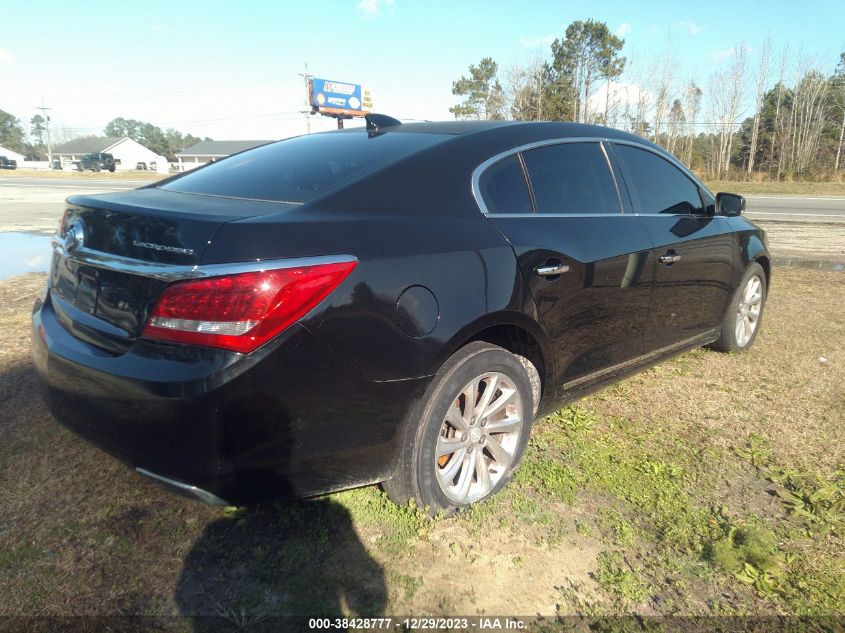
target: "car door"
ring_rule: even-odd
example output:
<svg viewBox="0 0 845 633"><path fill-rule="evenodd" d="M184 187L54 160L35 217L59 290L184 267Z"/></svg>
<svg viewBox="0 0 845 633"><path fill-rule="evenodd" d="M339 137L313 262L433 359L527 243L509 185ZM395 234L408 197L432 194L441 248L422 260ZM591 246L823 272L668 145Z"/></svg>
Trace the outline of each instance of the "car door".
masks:
<svg viewBox="0 0 845 633"><path fill-rule="evenodd" d="M714 215L711 198L680 167L650 148L616 141L611 146L620 164L636 212L654 243L654 289L644 341L646 353L704 337L720 326L732 291L732 268L735 239L726 217Z"/></svg>
<svg viewBox="0 0 845 633"><path fill-rule="evenodd" d="M653 272L651 239L634 214L626 211L602 142L577 140L535 144L496 162L483 171L477 186L490 220L510 242L554 348L558 389L575 389L596 373L642 355Z"/></svg>

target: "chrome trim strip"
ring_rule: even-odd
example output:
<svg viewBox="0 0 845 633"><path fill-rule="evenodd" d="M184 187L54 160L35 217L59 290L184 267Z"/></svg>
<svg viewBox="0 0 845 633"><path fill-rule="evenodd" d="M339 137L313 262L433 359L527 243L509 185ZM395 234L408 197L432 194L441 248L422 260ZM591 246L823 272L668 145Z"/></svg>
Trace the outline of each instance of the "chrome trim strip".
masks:
<svg viewBox="0 0 845 633"><path fill-rule="evenodd" d="M149 478L153 480L157 483L166 487L174 489L178 492L212 506L225 507L231 505L229 502L201 488L162 476L140 467L134 469L141 475Z"/></svg>
<svg viewBox="0 0 845 633"><path fill-rule="evenodd" d="M718 218L728 219L733 216L708 215L703 213L695 214L685 214L681 213L679 214L657 213L637 213L637 217L658 217L683 218L687 217L705 220L710 220Z"/></svg>
<svg viewBox="0 0 845 633"><path fill-rule="evenodd" d="M646 364L662 356L690 347L703 345L714 340L715 329L707 332L685 339L646 354L597 371L564 383L563 389L568 390L596 380L642 364Z"/></svg>
<svg viewBox="0 0 845 633"><path fill-rule="evenodd" d="M487 208L481 195L479 181L482 174L486 169L495 163L514 154L550 145L554 145L568 143L579 143L587 142L600 143L608 139L601 137L567 137L563 138L549 139L534 142L514 147L499 153L479 164L473 171L471 179L471 192L483 214L499 217L504 214L491 214ZM524 214L518 214L523 217L535 214L526 213ZM552 214L536 214L541 215L549 216Z"/></svg>
<svg viewBox="0 0 845 633"><path fill-rule="evenodd" d="M621 214L625 212L625 207L622 200L621 190L607 150L606 144L602 141L599 145L606 161L609 172L611 175L617 195L617 200Z"/></svg>
<svg viewBox="0 0 845 633"><path fill-rule="evenodd" d="M66 253L56 235L53 240L54 252L74 262L94 267L163 280L169 282L250 272L256 272L325 264L355 262L359 261L355 256L343 254L336 255L263 260L259 259L245 262L202 265L177 265L146 261L92 250L84 247L70 254Z"/></svg>
<svg viewBox="0 0 845 633"><path fill-rule="evenodd" d="M667 160L678 168L698 186L715 197L715 194L695 176L687 166L682 163L673 155L667 151L661 152L652 147L643 144L638 142L625 139L608 139L608 142L636 147L650 152L658 156Z"/></svg>
<svg viewBox="0 0 845 633"><path fill-rule="evenodd" d="M698 186L712 195L714 195L689 169L669 152L661 152L655 148L636 141L604 137L566 137L533 142L515 147L499 153L479 164L473 171L471 179L471 192L479 208L484 215L495 217L530 217L534 216L557 217L587 217L599 215L670 215L668 214L643 214L631 213L625 214L618 182L616 182L616 174L611 165L608 165L617 188L620 206L620 214L550 214L536 213L504 214L490 213L481 195L479 182L482 174L486 169L495 163L514 154L544 146L569 143L590 142L598 142L605 155L605 159L610 161L603 143L630 145L650 152L665 159L678 168Z"/></svg>
<svg viewBox="0 0 845 633"><path fill-rule="evenodd" d="M492 219L503 218L582 218L597 217L620 218L625 217L632 218L637 216L632 213L622 214L624 213L492 213L487 216ZM663 217L674 217L667 214L659 214Z"/></svg>

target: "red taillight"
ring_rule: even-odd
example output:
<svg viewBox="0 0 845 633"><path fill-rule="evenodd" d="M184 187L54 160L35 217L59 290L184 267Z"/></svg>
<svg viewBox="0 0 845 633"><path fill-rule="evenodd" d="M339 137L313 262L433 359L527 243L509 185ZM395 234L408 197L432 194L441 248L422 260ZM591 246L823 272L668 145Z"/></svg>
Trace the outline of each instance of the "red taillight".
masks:
<svg viewBox="0 0 845 633"><path fill-rule="evenodd" d="M179 282L167 287L157 302L142 332L142 337L185 343L209 346L245 353L251 352L281 332L313 308L341 283L356 266L356 262L342 262L255 272L251 272Z"/></svg>

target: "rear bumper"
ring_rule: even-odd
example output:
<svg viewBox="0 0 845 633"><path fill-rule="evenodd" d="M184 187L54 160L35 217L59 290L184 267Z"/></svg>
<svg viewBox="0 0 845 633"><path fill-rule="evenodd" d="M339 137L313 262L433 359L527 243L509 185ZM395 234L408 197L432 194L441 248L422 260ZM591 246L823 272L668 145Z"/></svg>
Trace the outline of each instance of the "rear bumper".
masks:
<svg viewBox="0 0 845 633"><path fill-rule="evenodd" d="M380 383L364 379L301 325L295 325L254 353L246 356L208 348L182 346L138 340L127 353L112 355L72 336L58 321L48 299L33 312L33 358L50 411L59 422L97 446L134 467L154 475L160 483L207 502L247 503L276 498L310 496L383 480L390 476L400 429L413 402L424 390L427 379Z"/></svg>

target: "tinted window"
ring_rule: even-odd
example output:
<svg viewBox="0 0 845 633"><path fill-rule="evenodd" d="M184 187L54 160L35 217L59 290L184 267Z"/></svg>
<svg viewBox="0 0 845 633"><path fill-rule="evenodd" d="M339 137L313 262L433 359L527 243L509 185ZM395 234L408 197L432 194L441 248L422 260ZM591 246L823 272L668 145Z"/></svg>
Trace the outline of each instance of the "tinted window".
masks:
<svg viewBox="0 0 845 633"><path fill-rule="evenodd" d="M682 172L668 161L652 152L626 145L616 144L615 148L626 169L626 177L630 179L633 187L632 195L639 198L639 212L646 213L687 214L703 212L701 199L696 185Z"/></svg>
<svg viewBox="0 0 845 633"><path fill-rule="evenodd" d="M510 156L491 166L484 172L479 180L479 186L481 194L489 213L532 213L533 211L527 186L520 162L516 156Z"/></svg>
<svg viewBox="0 0 845 633"><path fill-rule="evenodd" d="M524 159L535 197L538 213L620 213L617 192L606 159L598 143L566 143L543 147L525 152Z"/></svg>
<svg viewBox="0 0 845 633"><path fill-rule="evenodd" d="M446 135L392 132L372 137L363 132L317 134L290 139L253 149L209 165L162 186L163 189L182 192L284 202L307 202L322 196L328 192L413 153L451 137Z"/></svg>

